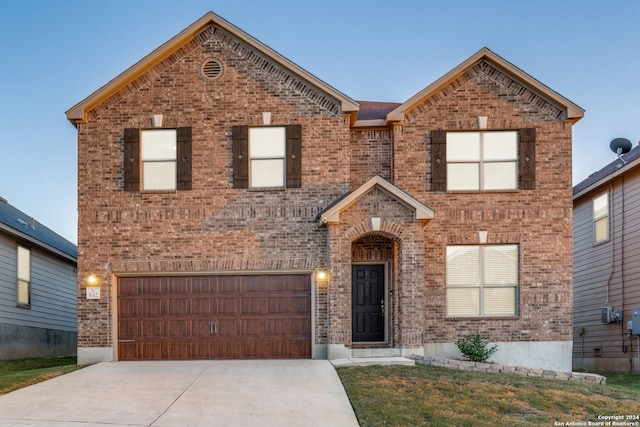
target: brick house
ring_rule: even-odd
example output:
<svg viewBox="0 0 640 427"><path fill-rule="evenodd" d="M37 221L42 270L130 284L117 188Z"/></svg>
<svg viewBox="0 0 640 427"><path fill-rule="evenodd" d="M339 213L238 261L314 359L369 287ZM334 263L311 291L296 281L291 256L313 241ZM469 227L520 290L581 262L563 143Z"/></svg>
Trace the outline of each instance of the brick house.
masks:
<svg viewBox="0 0 640 427"><path fill-rule="evenodd" d="M77 127L79 151L79 361L161 359L309 357L330 359L384 355L457 355L455 340L475 330L501 347L493 360L527 366L570 371L572 338L571 217L571 127L585 111L489 50L484 48L404 103L356 102L213 13L209 13L68 111L67 118Z"/></svg>

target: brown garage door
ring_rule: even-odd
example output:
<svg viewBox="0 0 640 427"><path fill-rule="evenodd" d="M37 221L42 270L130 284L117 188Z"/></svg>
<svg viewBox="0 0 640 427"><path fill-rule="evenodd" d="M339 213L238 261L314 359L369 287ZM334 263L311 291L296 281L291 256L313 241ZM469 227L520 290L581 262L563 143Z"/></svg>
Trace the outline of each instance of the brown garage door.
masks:
<svg viewBox="0 0 640 427"><path fill-rule="evenodd" d="M311 358L311 283L309 275L268 275L258 276L235 276L153 277L127 277L118 279L118 360L244 358Z"/></svg>

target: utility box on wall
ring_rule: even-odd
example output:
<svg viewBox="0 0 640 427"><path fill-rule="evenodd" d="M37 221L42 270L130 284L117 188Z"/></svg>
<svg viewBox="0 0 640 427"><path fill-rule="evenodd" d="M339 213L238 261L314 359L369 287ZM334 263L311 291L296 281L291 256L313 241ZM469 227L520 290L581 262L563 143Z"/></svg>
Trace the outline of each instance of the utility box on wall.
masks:
<svg viewBox="0 0 640 427"><path fill-rule="evenodd" d="M640 308L636 308L632 309L632 334L636 335L640 335Z"/></svg>
<svg viewBox="0 0 640 427"><path fill-rule="evenodd" d="M601 308L601 319L602 323L606 323L606 324L614 322L618 322L622 321L622 312L609 306L606 306Z"/></svg>

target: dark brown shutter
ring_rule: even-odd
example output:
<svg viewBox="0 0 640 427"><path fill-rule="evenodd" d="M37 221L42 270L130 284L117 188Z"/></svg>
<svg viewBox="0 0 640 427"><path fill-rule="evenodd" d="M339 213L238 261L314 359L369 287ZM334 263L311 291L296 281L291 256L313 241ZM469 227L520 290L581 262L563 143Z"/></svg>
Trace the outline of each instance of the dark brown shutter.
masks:
<svg viewBox="0 0 640 427"><path fill-rule="evenodd" d="M536 129L534 128L525 128L519 130L519 173L520 177L519 188L525 190L531 190L535 189L535 157Z"/></svg>
<svg viewBox="0 0 640 427"><path fill-rule="evenodd" d="M139 191L140 187L140 133L138 128L126 128L124 131L124 191Z"/></svg>
<svg viewBox="0 0 640 427"><path fill-rule="evenodd" d="M432 191L446 191L447 187L447 175L446 152L446 131L442 130L431 130L431 179L432 177L431 188Z"/></svg>
<svg viewBox="0 0 640 427"><path fill-rule="evenodd" d="M233 160L232 164L233 168L233 188L248 188L248 169L249 165L248 150L248 126L232 126L232 144Z"/></svg>
<svg viewBox="0 0 640 427"><path fill-rule="evenodd" d="M286 128L286 188L300 188L301 186L301 125L287 125Z"/></svg>
<svg viewBox="0 0 640 427"><path fill-rule="evenodd" d="M177 128L177 190L192 190L192 136L191 127L183 127L181 128Z"/></svg>

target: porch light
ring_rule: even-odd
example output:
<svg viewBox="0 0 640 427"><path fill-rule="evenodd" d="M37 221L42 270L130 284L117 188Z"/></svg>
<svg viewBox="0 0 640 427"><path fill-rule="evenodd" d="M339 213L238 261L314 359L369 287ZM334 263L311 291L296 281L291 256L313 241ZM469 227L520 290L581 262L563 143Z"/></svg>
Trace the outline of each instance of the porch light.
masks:
<svg viewBox="0 0 640 427"><path fill-rule="evenodd" d="M325 280L328 276L328 272L326 268L321 268L316 271L316 278L319 280Z"/></svg>
<svg viewBox="0 0 640 427"><path fill-rule="evenodd" d="M95 285L97 282L97 277L93 274L92 274L88 276L86 280L87 280L87 283L91 286Z"/></svg>

